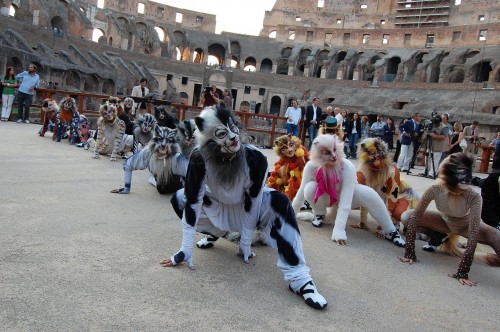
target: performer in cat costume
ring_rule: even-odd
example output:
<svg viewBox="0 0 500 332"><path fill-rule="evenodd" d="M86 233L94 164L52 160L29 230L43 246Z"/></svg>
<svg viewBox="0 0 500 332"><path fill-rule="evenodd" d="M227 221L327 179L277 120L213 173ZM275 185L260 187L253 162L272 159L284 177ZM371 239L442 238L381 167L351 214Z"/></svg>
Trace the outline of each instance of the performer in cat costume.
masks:
<svg viewBox="0 0 500 332"><path fill-rule="evenodd" d="M197 232L210 234L213 241L231 231L241 232L239 255L243 257L245 264L255 255L251 252L251 240L258 223L264 228L268 242L278 253L278 267L282 270L285 280L290 281L290 289L303 297L306 303L314 308L321 309L327 307L327 301L319 293L314 284L305 261L299 229L288 198L283 194L265 186L268 165L265 156L253 146L241 143L239 130L231 112L220 105L215 108L209 107L204 109L200 115L195 117L197 144L190 157L184 189L179 190L172 199L174 210L182 218L183 238L180 250L173 256L161 262L164 267L171 267L186 261L189 267L193 268L193 249Z"/></svg>
<svg viewBox="0 0 500 332"><path fill-rule="evenodd" d="M178 125L178 129L172 129L165 127L155 126L155 135L148 147L133 155L124 162L124 187L112 190L111 193L127 194L131 191L132 173L133 170L142 170L148 168L154 178L157 190L161 194L167 194L175 192L182 187L181 178L186 176L188 162L188 158L194 145L194 123L186 120Z"/></svg>
<svg viewBox="0 0 500 332"><path fill-rule="evenodd" d="M294 198L300 186L302 177L302 173L306 163L309 161L309 153L303 145L298 137L288 134L280 137L275 140L275 145L273 148L276 153L280 158L274 165L274 169L267 180L267 186L283 193L292 201Z"/></svg>
<svg viewBox="0 0 500 332"><path fill-rule="evenodd" d="M117 118L118 112L118 107L122 107L120 99L116 97L109 97L105 103L101 105L99 111L101 115L97 123L97 137L93 157L95 159L100 159L99 155L104 155L111 154L110 161L117 161L117 157L120 152L130 151L132 149L133 141L133 135L125 135L125 122Z"/></svg>
<svg viewBox="0 0 500 332"><path fill-rule="evenodd" d="M133 133L134 138L133 139L133 154L137 153L147 146L149 142L153 139L155 129L157 122L154 116L148 113L141 115L137 118L135 127Z"/></svg>
<svg viewBox="0 0 500 332"><path fill-rule="evenodd" d="M301 186L292 204L295 212L298 212L305 199L311 204L315 218L312 222L314 226L321 227L328 207L337 206L337 214L335 220L335 224L332 235L332 240L336 241L338 245L347 245L347 238L345 229L349 213L352 208L365 207L382 228L386 238L398 246L402 247L406 244L393 224L383 201L373 189L356 183L356 171L354 165L344 157L343 144L336 135L318 135L313 142L309 163L305 165Z"/></svg>
<svg viewBox="0 0 500 332"><path fill-rule="evenodd" d="M396 165L391 162L388 152L387 144L379 138L367 138L362 141L358 149L358 154L361 162L358 168L357 173L358 183L369 186L375 190L385 203L394 223L398 229L402 213L409 208L415 208L418 202L418 198L414 191L405 180L400 177L400 173ZM366 228L367 213L367 209L362 206L360 222L358 225L350 225L355 228Z"/></svg>

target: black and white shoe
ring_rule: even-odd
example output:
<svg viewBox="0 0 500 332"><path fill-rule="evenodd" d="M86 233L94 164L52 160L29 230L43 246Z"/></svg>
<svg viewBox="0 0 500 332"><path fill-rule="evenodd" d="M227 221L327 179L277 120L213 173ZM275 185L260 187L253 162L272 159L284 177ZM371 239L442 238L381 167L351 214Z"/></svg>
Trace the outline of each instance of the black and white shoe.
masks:
<svg viewBox="0 0 500 332"><path fill-rule="evenodd" d="M296 294L302 296L306 303L308 305L316 309L322 309L326 308L328 304L326 300L318 291L312 280L305 284L296 291L295 292L289 284L289 289Z"/></svg>
<svg viewBox="0 0 500 332"><path fill-rule="evenodd" d="M438 246L444 243L448 240L448 238L450 237L446 236L439 241L441 241L440 243L436 245L437 244L431 244L433 243L429 242L426 245L422 246L422 250L428 252L434 252L436 251Z"/></svg>
<svg viewBox="0 0 500 332"><path fill-rule="evenodd" d="M304 202L300 209L302 211L306 210L310 210L311 208L310 204L306 201L304 201Z"/></svg>
<svg viewBox="0 0 500 332"><path fill-rule="evenodd" d="M197 247L201 249L206 249L214 247L214 243L218 240L218 237L215 237L211 235L205 235L203 238L196 243Z"/></svg>
<svg viewBox="0 0 500 332"><path fill-rule="evenodd" d="M388 240L393 242L396 246L400 247L404 247L406 243L397 230L385 235L385 238Z"/></svg>
<svg viewBox="0 0 500 332"><path fill-rule="evenodd" d="M323 215L316 215L314 220L312 221L312 225L315 227L322 227L322 223L324 219L325 216Z"/></svg>

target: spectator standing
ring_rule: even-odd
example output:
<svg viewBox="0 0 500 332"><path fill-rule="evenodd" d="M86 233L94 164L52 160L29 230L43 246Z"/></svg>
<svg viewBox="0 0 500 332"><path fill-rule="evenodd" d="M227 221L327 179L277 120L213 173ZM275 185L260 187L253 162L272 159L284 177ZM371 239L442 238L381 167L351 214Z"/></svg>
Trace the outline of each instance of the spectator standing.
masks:
<svg viewBox="0 0 500 332"><path fill-rule="evenodd" d="M388 150L393 150L394 146L394 137L396 133L396 128L394 124L394 122L392 118L388 118L386 123L383 128L383 140L388 146Z"/></svg>
<svg viewBox="0 0 500 332"><path fill-rule="evenodd" d="M335 117L335 114L333 112L333 108L330 106L329 105L326 109L326 114L323 115L323 119L326 120L327 118L331 118Z"/></svg>
<svg viewBox="0 0 500 332"><path fill-rule="evenodd" d="M431 149L432 149L432 157L429 164L430 168L428 172L429 177L434 178L438 175L437 174L442 153L448 150L449 144L449 134L448 127L444 125L442 121L440 121L439 125L435 126L435 128L428 134L432 139ZM422 172L421 176L425 176L426 174ZM427 159L429 156L426 156Z"/></svg>
<svg viewBox="0 0 500 332"><path fill-rule="evenodd" d="M465 150L464 149L464 153L470 153L473 157L473 170L475 167L476 161L475 154L476 144L480 143L479 142L479 135L478 137L479 131L479 122L475 119L470 126L466 126L463 131L464 133L464 138L465 138L467 142L467 146Z"/></svg>
<svg viewBox="0 0 500 332"><path fill-rule="evenodd" d="M313 140L316 138L319 127L322 117L322 109L318 106L319 98L314 98L312 105L307 106L305 114L304 124L304 128L306 128L309 137L309 141L308 150L311 150Z"/></svg>
<svg viewBox="0 0 500 332"><path fill-rule="evenodd" d="M343 117L341 113L341 109L337 107L335 107L333 111L334 113L335 118L337 119L337 123L341 125L342 127L343 121Z"/></svg>
<svg viewBox="0 0 500 332"><path fill-rule="evenodd" d="M224 106L228 109L232 111L233 109L232 102L232 98L229 89L225 89L223 92L223 100Z"/></svg>
<svg viewBox="0 0 500 332"><path fill-rule="evenodd" d="M464 135L461 123L459 122L455 122L453 126L453 131L454 129L453 135L451 139L451 143L448 151L448 155L450 155L454 153L463 152L462 148L460 147L460 143L463 139Z"/></svg>
<svg viewBox="0 0 500 332"><path fill-rule="evenodd" d="M402 119L400 122L399 126L397 127L396 134L396 146L395 153L393 158L393 162L397 164L398 160L401 150L401 137L402 135L400 129L404 122L408 120L406 119Z"/></svg>
<svg viewBox="0 0 500 332"><path fill-rule="evenodd" d="M496 143L496 142L500 140L500 133L499 131L494 139L493 137L493 139L489 145L494 147Z"/></svg>
<svg viewBox="0 0 500 332"><path fill-rule="evenodd" d="M369 137L370 124L369 124L367 116L362 116L361 121L361 140L365 140L364 139Z"/></svg>
<svg viewBox="0 0 500 332"><path fill-rule="evenodd" d="M448 155L448 151L450 147L452 138L454 134L454 130L452 125L449 122L449 114L447 113L443 113L441 117L443 125L448 128L448 134L449 132L448 141L448 147L447 151L443 152L439 161L439 165Z"/></svg>
<svg viewBox="0 0 500 332"><path fill-rule="evenodd" d="M148 82L146 78L141 78L140 83L138 86L134 86L132 90L131 96L134 97L139 97L143 98L147 96L149 94L149 90L147 86ZM138 110L141 115L146 114L147 110L147 106L145 102L142 102L138 103L134 103L133 112L132 114L136 116Z"/></svg>
<svg viewBox="0 0 500 332"><path fill-rule="evenodd" d="M201 100L203 108L208 107L219 104L220 102L219 96L217 92L217 89L215 85L213 85L212 88L204 93Z"/></svg>
<svg viewBox="0 0 500 332"><path fill-rule="evenodd" d="M32 63L28 65L28 70L16 75L16 78L20 83L18 90L18 95L17 99L18 105L18 116L17 123L21 123L24 122L28 124L30 123L29 119L29 115L30 107L32 103L33 97L35 90L39 86L40 78L36 72L38 67Z"/></svg>
<svg viewBox="0 0 500 332"><path fill-rule="evenodd" d="M288 107L286 111L285 116L287 119L286 127L287 129L287 134L291 134L294 136L299 137L299 123L301 119L302 115L302 111L300 107L298 107L298 102L296 99L292 100L292 106Z"/></svg>
<svg viewBox="0 0 500 332"><path fill-rule="evenodd" d="M414 153L414 150L419 148L414 148L414 145L418 145L418 138L421 127L420 122L421 116L418 112L414 114L413 119L409 119L401 124L399 129L401 133L401 149L400 154L398 160L397 166L401 171L405 172L409 172L409 165Z"/></svg>
<svg viewBox="0 0 500 332"><path fill-rule="evenodd" d="M357 143L360 137L361 129L361 122L357 113L354 113L353 116L352 120L349 122L347 130L349 143L350 154L351 158L356 159L357 157L356 152L357 154Z"/></svg>
<svg viewBox="0 0 500 332"><path fill-rule="evenodd" d="M2 98L2 109L0 121L8 121L11 113L13 103L15 98L16 91L17 85L18 87L17 81L13 67L8 67L6 74L1 80L1 84L3 85Z"/></svg>
<svg viewBox="0 0 500 332"><path fill-rule="evenodd" d="M385 124L382 120L382 116L383 115L379 114L377 116L377 121L372 124L370 130L371 128L372 137L377 137L383 139L384 132L384 128Z"/></svg>

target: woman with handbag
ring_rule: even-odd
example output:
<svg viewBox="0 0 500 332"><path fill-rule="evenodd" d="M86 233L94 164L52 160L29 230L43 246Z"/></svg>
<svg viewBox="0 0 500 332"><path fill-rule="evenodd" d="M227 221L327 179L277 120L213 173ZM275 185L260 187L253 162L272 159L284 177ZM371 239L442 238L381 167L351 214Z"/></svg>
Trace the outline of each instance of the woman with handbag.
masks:
<svg viewBox="0 0 500 332"><path fill-rule="evenodd" d="M460 122L455 122L453 126L454 134L453 132L453 137L452 137L449 149L449 155L459 152L463 152L463 149L460 143L464 139L464 135L462 126Z"/></svg>
<svg viewBox="0 0 500 332"><path fill-rule="evenodd" d="M13 67L8 67L7 71L5 76L1 78L1 83L3 87L2 96L2 109L0 121L8 121L11 113L13 103L15 98L16 90L18 84L17 80L15 76L14 69Z"/></svg>

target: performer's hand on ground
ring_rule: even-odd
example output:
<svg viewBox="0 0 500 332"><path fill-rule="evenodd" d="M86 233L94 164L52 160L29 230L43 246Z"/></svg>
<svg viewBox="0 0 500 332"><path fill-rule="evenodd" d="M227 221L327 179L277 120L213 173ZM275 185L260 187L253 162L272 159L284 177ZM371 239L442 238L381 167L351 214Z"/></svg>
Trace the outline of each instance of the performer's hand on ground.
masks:
<svg viewBox="0 0 500 332"><path fill-rule="evenodd" d="M159 263L164 267L171 267L175 266L175 265L171 259L170 258L163 260L163 261Z"/></svg>
<svg viewBox="0 0 500 332"><path fill-rule="evenodd" d="M100 159L99 155L97 154L95 154L91 157L94 159Z"/></svg>
<svg viewBox="0 0 500 332"><path fill-rule="evenodd" d="M451 274L447 275L452 278L454 278L458 280L460 284L470 286L470 287L478 285L477 284L477 282L471 280L466 278L456 278L456 275Z"/></svg>
<svg viewBox="0 0 500 332"><path fill-rule="evenodd" d="M160 262L160 266L161 265L164 267L173 267L179 264L174 263L171 258L169 258ZM192 270L196 270L195 269L194 265L191 264L193 263L187 262L188 263L188 267Z"/></svg>
<svg viewBox="0 0 500 332"><path fill-rule="evenodd" d="M413 264L414 260L412 259L406 258L403 256L399 256L399 260L404 263Z"/></svg>
<svg viewBox="0 0 500 332"><path fill-rule="evenodd" d="M347 240L336 240L337 245L340 246L348 246Z"/></svg>
<svg viewBox="0 0 500 332"><path fill-rule="evenodd" d="M251 252L250 248L244 248L240 247L238 252L237 255L243 258L244 262L248 264L249 263L249 259L255 257L255 253Z"/></svg>

